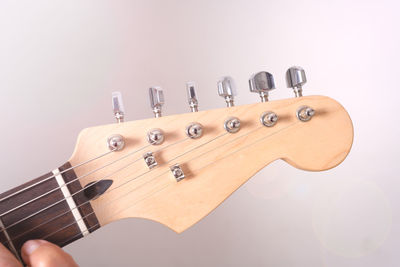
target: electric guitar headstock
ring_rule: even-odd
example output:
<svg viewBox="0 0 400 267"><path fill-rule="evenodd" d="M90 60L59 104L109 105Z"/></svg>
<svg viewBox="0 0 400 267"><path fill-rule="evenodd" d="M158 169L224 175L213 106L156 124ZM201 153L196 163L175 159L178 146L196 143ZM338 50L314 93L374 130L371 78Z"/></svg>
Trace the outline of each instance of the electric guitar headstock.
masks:
<svg viewBox="0 0 400 267"><path fill-rule="evenodd" d="M161 108L165 98L160 87L153 87L149 89L151 105L156 118L128 122L124 122L124 113L120 93L113 94L114 114L118 123L85 129L80 134L75 151L69 161L72 165L81 185L91 197L91 205L101 226L116 220L129 217L145 218L159 222L178 232L182 232L208 214L259 170L275 160L280 159L299 169L310 171L322 171L335 167L343 161L349 152L353 141L353 127L349 115L339 103L329 97L321 96L302 96L302 87L306 80L304 72L300 67L292 67L286 74L288 86L293 88L296 97L282 100L268 101L268 92L276 87L272 75L266 72L260 72L252 76L249 81L251 91L259 94L262 102L241 106L234 106L235 89L232 78L224 77L218 83L218 93L226 100L227 108L204 111L199 112L194 83L187 83L188 99L191 113L161 117Z"/></svg>

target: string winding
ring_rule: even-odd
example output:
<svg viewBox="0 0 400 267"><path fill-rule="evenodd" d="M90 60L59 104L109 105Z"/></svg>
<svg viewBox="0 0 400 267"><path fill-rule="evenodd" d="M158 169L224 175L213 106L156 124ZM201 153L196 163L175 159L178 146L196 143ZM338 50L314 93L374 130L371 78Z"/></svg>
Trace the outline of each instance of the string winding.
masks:
<svg viewBox="0 0 400 267"><path fill-rule="evenodd" d="M186 163L198 158L206 154L218 149L252 133L265 127L259 127L252 130L247 133L237 137L217 147L202 153L193 158L189 159ZM242 150L282 131L292 126L298 122L296 122L268 135L263 137L248 145L234 151L217 160L218 161L226 158ZM103 210L105 206L107 206L113 203L117 200L130 194L142 186L169 172L170 171L166 171L154 177L150 180L140 185L127 193L108 202L102 206ZM171 159L165 163L169 163L180 157L216 140L217 139L227 134L228 133L224 133L214 138ZM49 220L44 222L29 230L22 233L10 240L10 241L14 240L35 229L54 220L59 217L70 212L70 211L65 212L54 217ZM150 172L152 170L149 170L129 180L106 192L105 194L122 187L128 183L135 180L140 177ZM41 238L44 239L76 223L77 222L72 222L72 223L57 230ZM215 163L217 161L212 161L214 162L209 163L194 171L199 171L210 165ZM95 213L94 211L79 219L82 220L90 216ZM81 204L74 208L78 208L90 202L90 200ZM20 222L16 222L15 224L7 226L4 230L5 230L15 225ZM67 243L71 240L80 235L78 234L64 243ZM113 175L117 172L126 167L125 166L110 175ZM174 143L167 146L161 149L164 149L176 143ZM95 225L88 229L92 229L97 225ZM129 163L129 165L137 161ZM150 197L150 195L143 199ZM6 241L4 244L9 243ZM61 200L64 201L65 198ZM79 192L75 192L75 194Z"/></svg>

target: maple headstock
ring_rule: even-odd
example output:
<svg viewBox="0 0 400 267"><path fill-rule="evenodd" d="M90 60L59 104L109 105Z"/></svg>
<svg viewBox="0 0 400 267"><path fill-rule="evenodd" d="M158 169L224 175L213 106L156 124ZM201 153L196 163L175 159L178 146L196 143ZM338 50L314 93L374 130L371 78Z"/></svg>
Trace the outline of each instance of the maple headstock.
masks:
<svg viewBox="0 0 400 267"><path fill-rule="evenodd" d="M81 132L74 153L69 162L74 166L86 161L90 162L74 169L83 186L105 178L114 180L112 186L102 195L91 202L92 206L101 225L124 218L131 217L145 218L162 223L177 232L181 232L195 223L214 209L253 175L274 160L281 159L297 168L309 171L320 171L333 168L343 161L349 152L353 141L353 127L350 117L343 107L333 99L322 96L308 96L226 108L100 126L86 129ZM107 140L112 135L122 135L125 145L122 150L109 153L95 160L90 160L109 151ZM161 129L164 133L165 141L159 145L150 145L146 138L148 131L156 128ZM200 123L203 127L203 135L195 140L187 137L184 129L192 122ZM260 115L267 111L277 113L278 119L274 126L267 127L260 123ZM224 123L228 117L237 117L240 121L240 130L235 133L228 133L224 128ZM303 122L295 114L301 106L311 107L316 111L311 120ZM158 165L150 170L142 156L147 152L153 152ZM174 177L170 168L178 163L186 178L178 182Z"/></svg>

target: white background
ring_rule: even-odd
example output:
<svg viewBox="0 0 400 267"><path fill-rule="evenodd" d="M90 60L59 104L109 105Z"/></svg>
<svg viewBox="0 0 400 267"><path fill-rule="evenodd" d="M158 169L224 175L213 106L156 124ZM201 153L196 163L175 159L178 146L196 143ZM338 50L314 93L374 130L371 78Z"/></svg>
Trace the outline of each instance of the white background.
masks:
<svg viewBox="0 0 400 267"><path fill-rule="evenodd" d="M238 86L237 104L255 103L259 96L248 93L247 78L256 71L265 70L274 74L277 88L271 95L271 100L293 97L284 82L284 72L290 65L302 65L306 70L309 81L303 90L305 95L321 94L334 98L344 105L352 118L355 130L354 144L350 155L340 166L327 172L313 173L298 170L279 160L265 168L206 218L179 236L158 223L137 219L125 220L109 225L65 248L83 266L361 266L397 266L400 241L399 213L399 89L400 5L398 1L288 1L164 1L160 0L134 1L58 1L54 0L16 1L1 0L0 5L0 59L1 169L0 192L50 171L67 161L72 152L79 131L84 128L113 122L110 101L111 92L118 89L123 93L129 121L153 116L147 102L147 87L160 84L165 90L164 115L188 112L184 83L189 79L197 82L201 110L223 107L225 102L216 94L216 80L224 74L234 77Z"/></svg>

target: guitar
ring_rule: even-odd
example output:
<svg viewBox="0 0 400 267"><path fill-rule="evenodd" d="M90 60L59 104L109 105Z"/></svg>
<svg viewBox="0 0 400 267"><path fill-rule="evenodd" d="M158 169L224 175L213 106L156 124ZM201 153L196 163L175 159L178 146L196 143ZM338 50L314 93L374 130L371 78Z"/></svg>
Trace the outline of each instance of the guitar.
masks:
<svg viewBox="0 0 400 267"><path fill-rule="evenodd" d="M343 161L349 152L353 141L353 126L348 113L338 102L326 96L302 96L302 86L306 80L304 72L300 67L291 67L287 73L288 86L294 88L295 98L273 101L268 101L268 92L275 87L272 75L261 71L250 78L250 91L260 94L262 102L241 106L234 106L234 86L232 78L226 77L218 81L218 92L227 102L226 108L198 112L195 86L192 82L187 85L191 113L161 117L161 107L164 101L161 88L153 87L149 90L152 107L156 118L125 122L121 94L113 94L114 115L119 123L85 129L80 133L74 152L68 162L44 175L0 195L0 242L20 259L20 249L24 242L31 239L45 239L62 247L93 232L111 222L130 217L143 218L156 221L180 233L200 220L214 209L253 175L274 160L281 159L299 169L310 171L322 171L335 167Z"/></svg>

